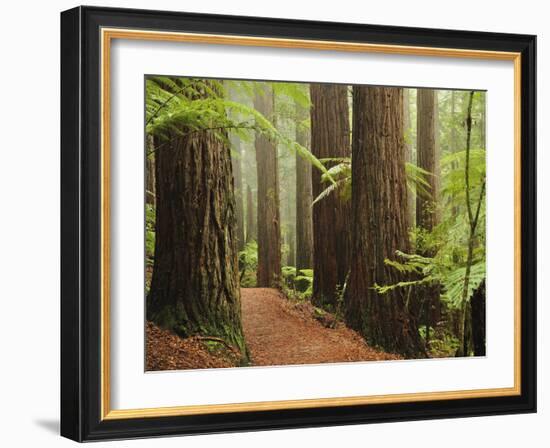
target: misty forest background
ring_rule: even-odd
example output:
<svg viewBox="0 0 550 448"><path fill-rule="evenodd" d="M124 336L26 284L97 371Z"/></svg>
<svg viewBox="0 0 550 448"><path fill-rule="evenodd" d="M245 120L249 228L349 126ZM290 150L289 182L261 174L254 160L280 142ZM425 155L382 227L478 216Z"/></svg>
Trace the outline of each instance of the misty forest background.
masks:
<svg viewBox="0 0 550 448"><path fill-rule="evenodd" d="M485 92L298 83L239 81L154 76L146 78L146 261L147 365L150 370L249 365L485 355Z"/></svg>

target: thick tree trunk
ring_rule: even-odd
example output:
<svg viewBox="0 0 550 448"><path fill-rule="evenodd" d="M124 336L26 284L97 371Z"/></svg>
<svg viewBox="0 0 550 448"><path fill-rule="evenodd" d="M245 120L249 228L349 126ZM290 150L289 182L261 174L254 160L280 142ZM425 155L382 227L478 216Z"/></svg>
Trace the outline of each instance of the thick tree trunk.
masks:
<svg viewBox="0 0 550 448"><path fill-rule="evenodd" d="M242 167L240 140L236 137L232 135L231 140L232 149L236 153L232 158L233 175L234 179L234 185L236 205L236 230L237 246L239 251L244 249L245 244L244 223L243 196Z"/></svg>
<svg viewBox="0 0 550 448"><path fill-rule="evenodd" d="M153 276L147 304L147 317L163 328L169 328L184 337L196 334L221 337L245 354L245 346L241 323L241 313L235 229L235 208L230 149L209 131L186 133L183 128L183 136L173 133L171 143L156 151L156 190L157 194L155 259Z"/></svg>
<svg viewBox="0 0 550 448"><path fill-rule="evenodd" d="M250 185L247 185L247 214L246 237L246 243L257 239L256 224L257 220L255 210L253 195Z"/></svg>
<svg viewBox="0 0 550 448"><path fill-rule="evenodd" d="M278 285L281 277L281 239L279 197L278 162L276 145L264 136L257 132L255 139L258 190L257 201L258 264L257 275L257 287L270 287ZM254 100L254 108L271 120L273 113L273 95L271 87L265 85L263 91L256 94Z"/></svg>
<svg viewBox="0 0 550 448"><path fill-rule="evenodd" d="M471 299L471 319L473 351L475 356L485 356L486 352L486 295L485 280L483 280L474 293Z"/></svg>
<svg viewBox="0 0 550 448"><path fill-rule="evenodd" d="M311 269L313 266L313 232L312 209L312 165L297 154L296 157L296 266L297 270L304 269ZM296 133L296 141L301 145L307 148L310 148L310 130L302 124L308 117L308 110L296 104L296 118L297 122Z"/></svg>
<svg viewBox="0 0 550 448"><path fill-rule="evenodd" d="M396 269L385 264L383 260L395 258L395 250L409 251L410 245L407 230L407 203L405 161L405 151L403 139L403 95L401 89L360 86L355 86L353 96L352 197L352 250L350 274L345 293L346 319L349 325L362 333L370 344L383 347L387 351L400 353L408 357L415 357L423 354L424 350L419 335L416 316L407 306L407 289L397 288L383 295L378 293L372 286L394 284L405 279Z"/></svg>
<svg viewBox="0 0 550 448"><path fill-rule="evenodd" d="M313 300L317 305L332 307L337 305L338 291L345 284L350 264L350 204L342 201L337 194L332 194L317 203L313 206L313 267L314 271ZM331 84L310 84L311 107L311 151L318 158L341 158L350 156L350 137L349 110L347 86ZM313 197L317 197L328 185L321 183L321 173L316 168L312 173Z"/></svg>
<svg viewBox="0 0 550 448"><path fill-rule="evenodd" d="M437 93L432 89L417 89L417 163L418 167L430 173L426 178L428 184L426 188L429 195L418 194L416 200L416 226L429 233L439 224L439 214L437 210L439 175L439 153L437 131ZM420 292L423 299L424 320L427 328L425 341L429 342L430 334L429 327L434 328L440 318L440 289L439 285L420 287ZM422 247L422 242L417 249L420 255L430 257L435 255L433 249Z"/></svg>

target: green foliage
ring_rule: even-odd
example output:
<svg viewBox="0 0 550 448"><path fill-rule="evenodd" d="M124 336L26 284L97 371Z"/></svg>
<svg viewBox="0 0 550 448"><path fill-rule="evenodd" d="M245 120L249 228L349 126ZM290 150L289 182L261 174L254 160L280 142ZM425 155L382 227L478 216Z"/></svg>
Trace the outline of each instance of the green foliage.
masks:
<svg viewBox="0 0 550 448"><path fill-rule="evenodd" d="M150 77L146 79L146 133L167 138L169 130L180 134L183 128L191 131L219 126L223 123L227 124L222 102L222 97L218 93L224 89L219 81L209 80L208 82L191 78Z"/></svg>
<svg viewBox="0 0 550 448"><path fill-rule="evenodd" d="M285 295L296 300L307 300L311 298L313 293L313 269L308 269L298 270L293 266L282 266L282 273L283 281L281 286Z"/></svg>
<svg viewBox="0 0 550 448"><path fill-rule="evenodd" d="M153 206L149 204L146 204L146 240L145 244L146 250L146 262L148 266L152 266L154 257L155 243L155 210Z"/></svg>
<svg viewBox="0 0 550 448"><path fill-rule="evenodd" d="M429 331L430 335L428 351L430 357L434 358L449 357L454 356L460 344L458 338L451 333L448 328L442 327L434 328L430 327ZM425 342L427 338L427 326L419 326L419 334Z"/></svg>
<svg viewBox="0 0 550 448"><path fill-rule="evenodd" d="M299 270L299 274L295 278L295 283L304 283L306 286L305 290L301 294L303 298L311 298L313 294L313 280L314 276L313 273L313 269L303 269Z"/></svg>
<svg viewBox="0 0 550 448"><path fill-rule="evenodd" d="M256 241L254 240L248 242L243 250L238 253L238 260L240 276L240 281L241 287L256 287L256 274L258 263L258 246Z"/></svg>
<svg viewBox="0 0 550 448"><path fill-rule="evenodd" d="M273 93L277 96L284 96L290 98L294 104L295 103L301 107L307 109L311 106L311 102L309 96L309 85L300 83L292 82L293 83L285 82L272 82L271 85L273 89Z"/></svg>
<svg viewBox="0 0 550 448"><path fill-rule="evenodd" d="M385 263L390 266L403 273L409 274L412 280L399 282L391 285L375 285L375 289L381 294L385 294L397 288L411 287L434 284L442 286L442 299L452 308L459 308L461 304L462 287L464 283L464 279L466 268L462 265L457 265L458 263L451 258L446 257L444 253L438 253L434 258L426 257L416 254L407 254L397 250L396 255L403 261L385 259ZM473 265L471 269L467 300L469 300L479 285L485 277L485 261L483 260Z"/></svg>
<svg viewBox="0 0 550 448"><path fill-rule="evenodd" d="M431 198L430 187L430 183L428 178L433 176L433 174L423 169L412 163L406 162L405 165L407 181L407 186L410 193L418 195L427 198Z"/></svg>
<svg viewBox="0 0 550 448"><path fill-rule="evenodd" d="M464 188L465 175L464 171L466 155L466 149L458 152L449 154L441 159L442 179L441 195L447 199L447 206L465 208L465 186ZM486 154L484 149L477 148L470 150L469 174L472 198L478 198L482 184L486 176Z"/></svg>
<svg viewBox="0 0 550 448"><path fill-rule="evenodd" d="M448 331L445 331L441 337L434 338L430 342L430 353L431 357L450 357L454 356L458 349L460 345L458 338Z"/></svg>
<svg viewBox="0 0 550 448"><path fill-rule="evenodd" d="M324 183L332 182L314 199L313 204L314 204L334 193L338 193L342 200L347 201L351 199L352 183L352 175L351 158L327 158L319 160L325 165L333 164L321 177L321 181ZM412 163L405 163L408 190L413 194L417 194L428 198L431 196L429 190L430 185L428 178L433 175Z"/></svg>
<svg viewBox="0 0 550 448"><path fill-rule="evenodd" d="M328 168L326 173L322 174L321 178L321 182L326 183L331 183L314 199L313 204L314 204L334 193L338 193L340 198L345 201L349 200L351 197L351 187L352 183L351 178L351 158L326 158L321 160L322 165L333 165Z"/></svg>
<svg viewBox="0 0 550 448"><path fill-rule="evenodd" d="M408 254L398 251L394 260L385 260L386 264L408 275L410 280L390 285L374 285L378 292L384 294L396 288L413 288L417 286L431 284L442 285L442 298L452 310L462 307L462 295L466 273L468 240L470 236L470 226L468 221L465 200L465 151L460 151L446 156L441 160L442 172L442 184L441 197L444 204L442 222L430 232L420 228L413 229L411 236L418 252L425 253L433 253L434 257L426 257L416 254ZM466 300L469 301L474 292L485 277L485 201L482 197L480 209L480 223L475 238L475 243ZM471 150L470 161L470 186L472 199L478 202L485 180L485 151L481 149Z"/></svg>
<svg viewBox="0 0 550 448"><path fill-rule="evenodd" d="M442 298L450 309L461 309L465 301L469 301L473 294L485 277L485 212L486 208L484 194L486 171L486 151L480 147L468 150L459 150L457 142L465 142L465 131L458 108L458 103L465 109L467 102L467 95L453 93L444 97L445 101L454 101L455 113L447 114L447 120L442 122L444 140L443 145L452 148L440 159L441 175L441 187L439 200L442 212L441 223L431 231L419 228L412 229L411 238L418 253L435 254L431 257L425 257L415 254L396 253L396 259L386 260L386 264L408 275L409 280L390 285L375 285L376 289L383 294L395 288L411 288L428 284L440 285L442 290ZM466 174L469 181L470 202L473 210L479 205L479 223L473 236L466 201ZM416 182L416 189L421 195L421 188L429 186L425 181L430 173L420 172L420 180ZM480 126L479 133L472 131L473 140L484 146L483 131ZM481 123L484 101L474 101L475 108ZM468 257L469 242L473 242L473 255L471 261ZM468 172L466 173L466 157L469 152ZM463 294L466 283L468 285L465 298ZM414 166L409 163L408 171ZM466 273L470 264L470 274ZM450 107L448 102L444 107ZM465 282L467 274L469 281Z"/></svg>
<svg viewBox="0 0 550 448"><path fill-rule="evenodd" d="M211 132L218 138L228 142L227 134L229 130L241 137L244 133L252 131L261 133L267 138L281 145L309 162L324 173L328 173L326 168L309 150L292 139L282 134L269 119L255 109L243 103L226 99L226 89L220 81L189 78L149 77L146 81L146 132L168 142L172 134L181 135L207 130ZM277 86L278 90L285 88L288 93L292 90L289 86L284 87ZM332 182L332 178L328 174L327 179ZM158 149L162 149L162 143Z"/></svg>
<svg viewBox="0 0 550 448"><path fill-rule="evenodd" d="M155 241L155 210L154 206L150 204L146 204L145 209L145 261L146 265L145 274L145 293L148 295L152 277L152 271L154 263Z"/></svg>
<svg viewBox="0 0 550 448"><path fill-rule="evenodd" d="M295 194L296 153L321 171L322 192L313 200L314 204L336 193L343 201L350 201L352 193L352 161L351 157L317 159L308 148L295 142L297 130L311 129L309 116L296 113L311 108L308 84L277 82L267 83L275 96L272 116L265 116L253 108L253 96L266 91L264 82L207 80L203 79L159 77L146 78L146 133L155 137L156 150L162 151L175 136L208 130L219 139L229 144L229 136L239 142L239 152L234 151L232 157L242 165L243 178L254 192L257 187L254 136L260 134L273 142L277 149L280 189L280 221L283 263L294 264L294 257L285 257L294 244L296 219ZM406 280L388 285L372 285L382 295L398 288L407 288L410 296L420 296L424 286L439 285L441 293L442 320L429 329L429 351L434 357L455 354L460 342L453 333L453 322L444 319L457 320L455 311L464 306L463 291L467 283L466 301L470 300L474 292L485 277L485 215L484 184L486 174L484 140L485 101L483 93L476 93L472 111L471 147L469 157L470 202L473 208L480 202L479 224L474 235L473 260L468 259L470 232L465 190L466 138L465 111L468 104L469 92L438 91L438 139L441 151L438 176L439 195L433 205L434 212L440 213L440 223L431 232L421 228L409 229L414 254L396 251L395 256L385 260L386 265L402 273ZM293 266L282 266L281 289L291 298L308 301L313 295L313 269L298 270ZM255 287L258 262L258 244L251 240L238 255L241 287ZM430 184L434 175L410 162L405 164L408 191L415 196L431 199ZM410 149L410 160L416 160L417 126L416 89L409 89L409 126L404 131L404 138ZM146 264L152 268L155 246L154 207L146 205ZM314 313L320 317L328 312L343 316L345 284L338 288L336 305L325 309L315 308ZM419 326L420 337L427 340L426 326ZM470 265L469 282L464 282L468 264Z"/></svg>
<svg viewBox="0 0 550 448"><path fill-rule="evenodd" d="M291 266L283 266L281 270L283 280L286 285L291 288L295 288L295 282L297 274L296 269L295 267Z"/></svg>
<svg viewBox="0 0 550 448"><path fill-rule="evenodd" d="M440 139L440 146L443 154L447 154L456 152L463 148L464 143L466 140L466 126L465 119L469 96L469 91L450 91L440 90L438 93L439 125L440 131L439 135ZM472 131L471 140L472 148L481 148L485 147L485 92L476 92L472 109Z"/></svg>
<svg viewBox="0 0 550 448"><path fill-rule="evenodd" d="M452 307L458 308L461 304L466 266L454 269L448 273L443 284L446 292L445 297ZM469 301L475 291L484 279L486 275L486 264L484 260L471 266L467 295L467 300Z"/></svg>

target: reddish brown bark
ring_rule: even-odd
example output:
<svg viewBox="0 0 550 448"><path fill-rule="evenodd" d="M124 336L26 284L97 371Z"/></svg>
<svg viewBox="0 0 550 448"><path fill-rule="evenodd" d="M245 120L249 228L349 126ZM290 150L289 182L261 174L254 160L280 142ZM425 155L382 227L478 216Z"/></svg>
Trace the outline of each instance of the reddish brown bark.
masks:
<svg viewBox="0 0 550 448"><path fill-rule="evenodd" d="M303 269L311 269L313 266L313 240L312 199L312 166L310 162L304 159L297 154L296 157L296 267L298 270ZM300 106L296 105L296 118L297 122L296 135L296 141L301 145L307 148L310 148L310 129L304 126L303 123L308 117L308 110Z"/></svg>
<svg viewBox="0 0 550 448"><path fill-rule="evenodd" d="M416 226L424 232L432 232L439 222L439 214L437 210L439 175L439 160L437 130L437 93L432 89L417 89L417 166L431 174L426 177L427 184L426 188L427 194L417 194L416 203ZM430 335L429 328L436 326L440 318L441 307L440 302L440 289L439 285L421 287L419 292L423 299L423 320L427 325L426 341L429 341ZM428 257L434 257L434 249L422 247L422 242L417 249L419 254Z"/></svg>
<svg viewBox="0 0 550 448"><path fill-rule="evenodd" d="M405 279L395 268L386 265L383 260L394 258L396 250L409 251L410 247L407 229L407 200L405 162L405 151L403 139L403 96L402 89L356 86L353 93L352 216L352 247L350 275L345 294L346 320L351 327L360 331L371 345L383 347L387 351L400 353L408 357L418 356L423 350L418 331L416 317L407 306L406 289L398 288L382 295L373 289L373 285L390 285Z"/></svg>
<svg viewBox="0 0 550 448"><path fill-rule="evenodd" d="M147 317L163 328L170 329L184 337L199 334L220 337L239 349L244 355L245 351L241 322L241 313L235 230L235 207L230 150L212 131L190 132L184 128L180 133L172 132L163 146L157 148L155 160L157 205L156 210L156 234L154 267L150 291L147 303Z"/></svg>
<svg viewBox="0 0 550 448"><path fill-rule="evenodd" d="M278 162L276 144L257 131L255 138L258 189L257 196L257 219L258 253L257 286L278 286L281 276L281 239L279 197ZM268 119L272 119L273 111L273 93L271 87L266 84L261 92L257 92L254 99L254 107Z"/></svg>
<svg viewBox="0 0 550 448"><path fill-rule="evenodd" d="M405 142L406 161L415 164L416 162L410 133L411 127L410 95L410 89L404 88L403 91L404 115L403 120L404 124ZM409 227L414 227L416 222L415 213L416 215L416 208L414 192L408 190L407 193L408 222Z"/></svg>
<svg viewBox="0 0 550 448"><path fill-rule="evenodd" d="M350 212L350 205L341 200L337 194L332 194L313 205L313 226L314 276L313 297L315 304L332 307L337 305L339 289L343 287L349 270L350 230L349 226ZM318 158L338 158L350 156L350 137L348 91L347 86L331 84L310 84L311 103L311 151ZM328 185L321 183L321 173L315 168L312 172L313 197L317 197Z"/></svg>

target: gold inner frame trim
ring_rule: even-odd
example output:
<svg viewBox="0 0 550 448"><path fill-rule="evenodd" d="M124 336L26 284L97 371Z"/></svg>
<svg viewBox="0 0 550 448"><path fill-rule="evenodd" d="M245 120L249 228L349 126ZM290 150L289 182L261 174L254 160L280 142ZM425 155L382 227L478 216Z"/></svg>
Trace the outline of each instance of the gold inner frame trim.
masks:
<svg viewBox="0 0 550 448"><path fill-rule="evenodd" d="M206 34L148 31L133 29L101 28L101 212L101 341L101 403L100 408L102 420L192 415L254 411L296 409L373 404L510 396L521 394L521 320L521 159L521 53L462 49L361 43ZM395 394L329 398L234 403L228 404L178 406L116 410L110 408L111 395L110 384L111 373L110 364L110 187L110 50L112 39L121 39L264 47L404 55L514 61L514 67L514 282L514 387L504 388Z"/></svg>

